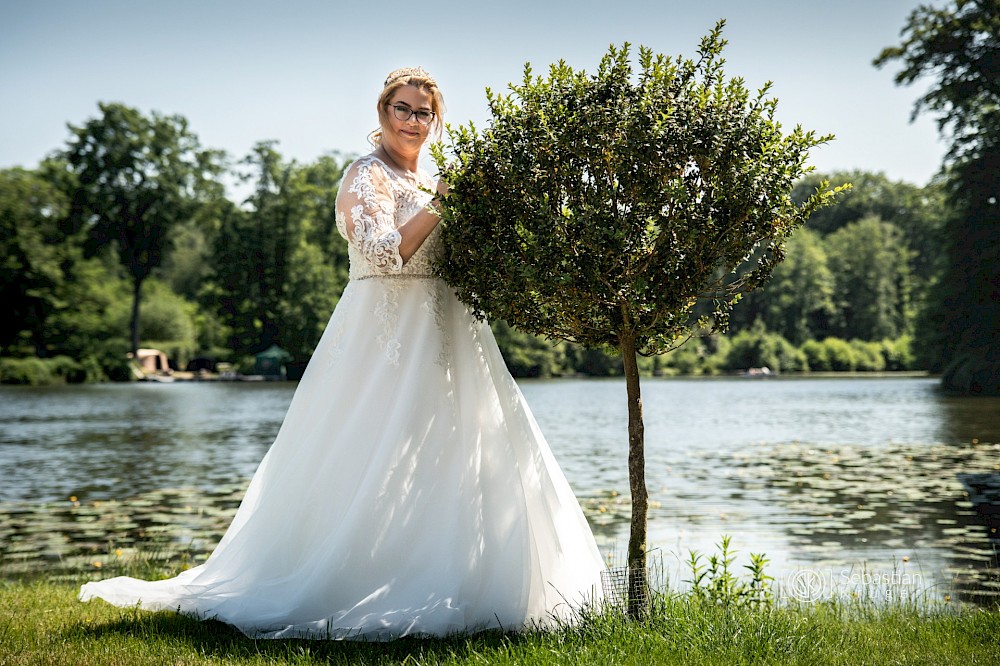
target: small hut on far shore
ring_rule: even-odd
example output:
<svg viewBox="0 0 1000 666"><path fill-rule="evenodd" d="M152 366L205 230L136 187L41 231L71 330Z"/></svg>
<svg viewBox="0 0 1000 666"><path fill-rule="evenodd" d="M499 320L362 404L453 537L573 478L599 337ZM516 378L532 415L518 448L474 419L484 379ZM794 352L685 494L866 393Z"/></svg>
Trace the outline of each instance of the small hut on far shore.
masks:
<svg viewBox="0 0 1000 666"><path fill-rule="evenodd" d="M286 379L286 371L285 364L292 359L291 354L282 348L275 344L271 344L267 349L255 355L255 359L254 374L263 376L265 379L274 380Z"/></svg>
<svg viewBox="0 0 1000 666"><path fill-rule="evenodd" d="M157 349L145 348L141 348L136 351L135 358L141 370L145 373L155 373L159 372L168 373L171 371L167 357L165 353Z"/></svg>

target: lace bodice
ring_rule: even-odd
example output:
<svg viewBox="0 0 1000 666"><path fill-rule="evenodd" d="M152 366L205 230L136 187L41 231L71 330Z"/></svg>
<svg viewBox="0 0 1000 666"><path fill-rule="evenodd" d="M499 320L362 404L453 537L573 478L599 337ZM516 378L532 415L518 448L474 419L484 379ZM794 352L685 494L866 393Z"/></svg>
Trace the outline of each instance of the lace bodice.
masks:
<svg viewBox="0 0 1000 666"><path fill-rule="evenodd" d="M404 263L399 253L401 238L397 228L430 202L433 195L420 189L418 185L395 172L374 155L367 155L354 162L346 171L338 193L336 208L336 222L339 233L348 240L350 265L349 276L351 280L390 275L433 276L432 262L440 247L440 228L436 227L416 252ZM432 191L436 185L422 169L419 173L422 186Z"/></svg>

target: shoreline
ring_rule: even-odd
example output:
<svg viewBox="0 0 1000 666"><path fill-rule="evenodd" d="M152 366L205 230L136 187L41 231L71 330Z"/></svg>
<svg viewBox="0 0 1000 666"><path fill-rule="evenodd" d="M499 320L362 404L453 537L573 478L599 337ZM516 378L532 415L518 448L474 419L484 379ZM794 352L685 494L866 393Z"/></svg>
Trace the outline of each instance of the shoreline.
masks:
<svg viewBox="0 0 1000 666"><path fill-rule="evenodd" d="M655 380L718 380L735 379L749 381L777 381L815 379L916 379L941 379L941 374L927 371L827 371L775 373L767 375L749 375L741 373L699 374L640 374L641 381ZM48 388L53 387L146 384L186 384L191 383L220 384L293 383L299 380L257 375L224 376L216 374L201 374L185 371L177 371L170 375L161 377L147 377L143 380L90 382L56 382L44 384L0 383L0 387ZM624 380L624 375L613 375L605 376L581 374L567 374L544 377L515 376L516 381L592 380Z"/></svg>

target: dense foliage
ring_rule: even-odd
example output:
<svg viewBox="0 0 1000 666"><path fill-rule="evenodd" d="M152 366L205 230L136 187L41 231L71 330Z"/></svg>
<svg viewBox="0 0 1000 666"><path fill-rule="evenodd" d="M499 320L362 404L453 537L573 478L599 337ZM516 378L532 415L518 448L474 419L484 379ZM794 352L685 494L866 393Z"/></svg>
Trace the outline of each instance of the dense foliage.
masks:
<svg viewBox="0 0 1000 666"><path fill-rule="evenodd" d="M731 306L740 295L761 285L783 256L783 244L788 235L833 194L821 186L798 205L790 196L809 149L829 139L797 128L785 134L773 117L776 100L767 98L767 86L752 96L739 79L725 79L722 69L720 28L702 42L698 60L672 60L641 50L641 70L634 81L627 48L610 51L593 78L562 63L552 67L549 78L532 77L530 67L509 96L489 96L491 125L480 134L471 126L453 130L450 162L439 153L439 167L453 190L445 205L447 256L440 273L478 313L505 320L523 330L593 346L619 347L623 332L632 337L637 351L650 355L671 349L695 327L725 330Z"/></svg>
<svg viewBox="0 0 1000 666"><path fill-rule="evenodd" d="M242 353L255 352L277 343L300 361L307 360L315 346L347 280L347 251L336 230L334 201L345 162L335 156L324 156L309 166L285 162L271 142L257 144L242 162L245 181L256 185L242 207L228 206L212 245L212 271L207 292L219 309L215 310L227 333L222 345Z"/></svg>
<svg viewBox="0 0 1000 666"><path fill-rule="evenodd" d="M300 364L308 360L347 280L346 247L335 230L334 202L345 159L329 154L306 166L285 161L270 142L259 143L231 174L238 176L251 193L239 206L223 196L222 172L213 173L214 185L181 202L169 215L126 222L113 236L108 219L74 210L72 201L84 198L77 173L65 162L65 151L59 151L34 170L15 168L0 171L0 223L2 227L0 293L14 314L0 324L0 381L12 383L127 379L126 352L135 347L130 334L134 322L139 344L164 350L179 369L198 356L248 367L253 354L275 343L286 348ZM111 180L145 182L130 166ZM137 298L144 301L141 321L135 318ZM128 196L138 199L150 196L139 191ZM109 153L102 148L91 148L96 155Z"/></svg>
<svg viewBox="0 0 1000 666"><path fill-rule="evenodd" d="M749 345L756 353L729 353L734 339L782 339L804 354L809 371L929 368L936 351L920 333L936 303L931 286L939 282L943 266L940 248L943 221L950 210L940 183L923 187L891 181L881 174L853 172L808 176L800 180L792 197L798 201L823 180L854 183L838 205L821 209L786 242L786 257L763 288L747 295L733 308L730 334L692 339L669 355L638 358L639 370L645 374L708 374L738 372L761 365L782 373L807 368L801 362L779 363L789 356L772 353L775 343ZM141 345L162 348L178 368L197 356L238 363L274 342L288 349L300 363L308 359L347 279L346 245L335 230L333 204L345 159L331 154L305 165L287 163L271 143L259 145L233 170L244 178L249 196L239 206L222 197L203 203L199 214L172 226L160 265L144 283ZM130 346L131 283L110 244L91 258L86 256L87 237L66 226L73 181L59 161L45 161L36 169L0 169L0 296L11 314L0 322L0 382L32 383L127 378L123 358ZM507 364L516 376L622 375L621 356L520 331L497 319L492 323ZM831 271L831 235L873 216L895 228L878 252L909 257L908 267L888 276L880 265L841 265L840 273ZM286 277L272 302L259 299L260 282L249 277L267 269L260 264L279 261L275 247L286 247ZM886 338L847 324L848 313L871 308L903 324ZM890 281L908 294L907 307L895 312L899 299L868 298L867 293L884 294L875 284ZM291 230L271 223L278 211L294 207ZM882 359L858 352L863 345L879 347ZM270 170L289 174L264 177L264 156ZM281 243L274 237L280 232L292 239ZM269 322L266 307L280 313Z"/></svg>

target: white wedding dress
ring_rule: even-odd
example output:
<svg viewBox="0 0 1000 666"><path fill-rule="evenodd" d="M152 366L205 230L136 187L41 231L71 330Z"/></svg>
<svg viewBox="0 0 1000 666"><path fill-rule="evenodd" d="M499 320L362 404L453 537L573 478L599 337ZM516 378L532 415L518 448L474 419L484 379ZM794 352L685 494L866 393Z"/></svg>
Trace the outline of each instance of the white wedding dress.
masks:
<svg viewBox="0 0 1000 666"><path fill-rule="evenodd" d="M517 629L573 620L578 607L599 601L602 559L580 506L501 357L489 327L476 321L443 281L432 275L431 259L441 243L437 228L405 265L398 254L398 226L429 202L430 196L371 155L357 160L346 173L337 201L338 229L349 241L350 279L298 386L278 433L255 473L231 525L207 560L171 579L155 581L118 577L82 585L79 599L101 598L115 605L174 611L228 622L249 636L385 640L410 635L439 635L490 628ZM433 181L421 171L422 185L433 190Z"/></svg>

